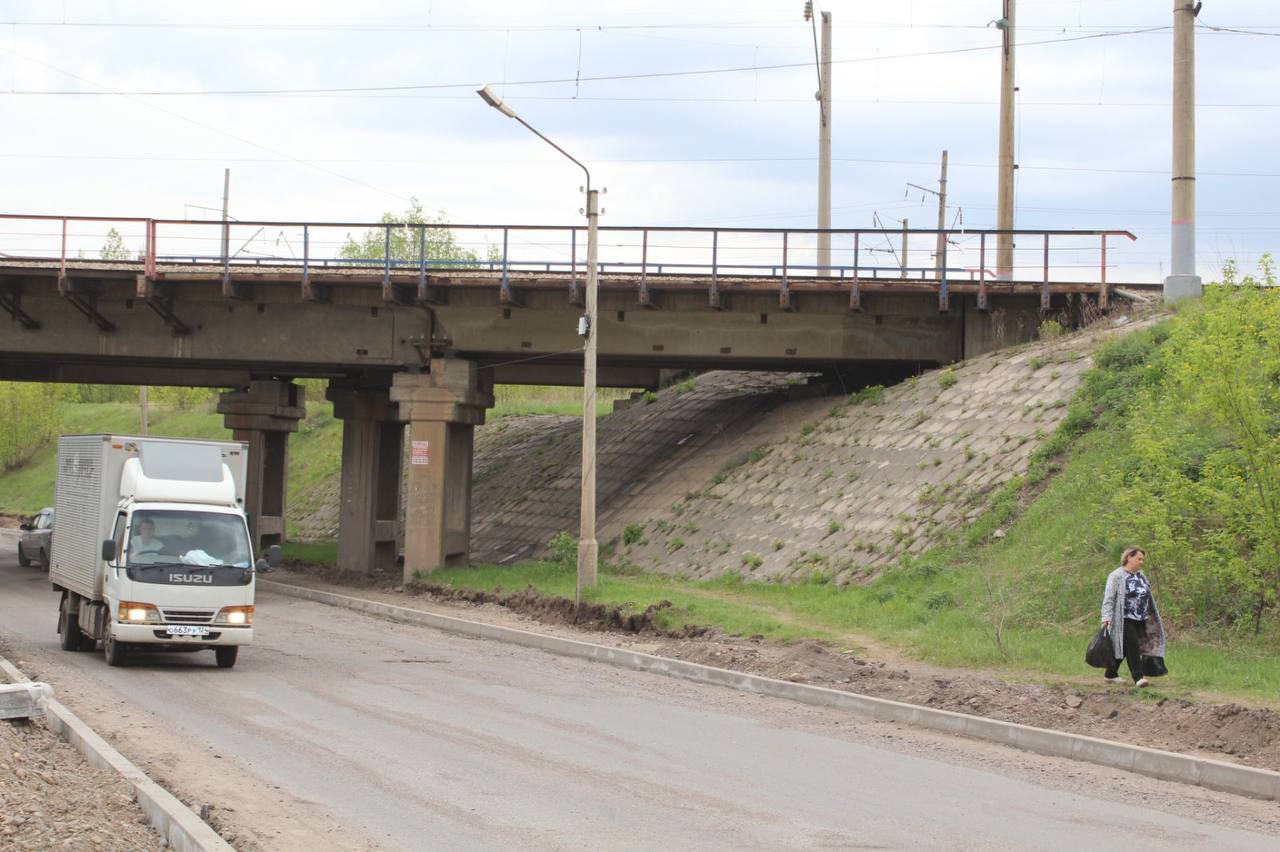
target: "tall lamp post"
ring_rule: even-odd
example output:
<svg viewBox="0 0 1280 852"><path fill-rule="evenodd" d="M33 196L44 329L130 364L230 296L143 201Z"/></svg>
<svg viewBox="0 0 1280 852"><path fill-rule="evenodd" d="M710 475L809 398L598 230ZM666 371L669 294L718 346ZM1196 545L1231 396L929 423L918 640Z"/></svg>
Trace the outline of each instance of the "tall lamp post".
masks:
<svg viewBox="0 0 1280 852"><path fill-rule="evenodd" d="M583 403L581 504L575 604L580 603L585 589L596 586L598 570L598 543L596 537L596 394L598 257L598 192L591 188L590 173L586 166L525 121L486 85L476 91L484 101L504 115L517 121L583 170L586 180L588 233L586 295L586 312L580 323L579 332L584 338L584 394Z"/></svg>

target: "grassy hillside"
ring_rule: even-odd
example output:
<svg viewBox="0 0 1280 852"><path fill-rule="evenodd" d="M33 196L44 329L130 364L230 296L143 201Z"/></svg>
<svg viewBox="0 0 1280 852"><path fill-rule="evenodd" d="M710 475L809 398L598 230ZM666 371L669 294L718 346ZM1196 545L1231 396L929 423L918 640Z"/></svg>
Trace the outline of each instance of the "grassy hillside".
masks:
<svg viewBox="0 0 1280 852"><path fill-rule="evenodd" d="M1068 418L1032 458L1027 475L990 495L988 509L976 524L954 533L946 545L901 561L871 585L838 587L821 574L801 586L748 582L734 576L699 583L609 565L591 599L642 608L665 598L676 605L659 615L667 624L712 623L732 632L786 639L805 637L887 644L934 664L993 669L1017 676L1094 679L1082 661L1085 644L1098 624L1103 582L1127 544L1149 548L1148 571L1167 623L1171 678L1160 682L1157 694L1227 695L1275 705L1280 689L1280 621L1275 608L1280 577L1280 514L1271 503L1280 493L1280 289L1257 287L1265 281L1216 288L1157 327L1104 344ZM528 583L549 593L573 596L572 558L563 563L448 570L431 575L430 581L479 588L521 588Z"/></svg>

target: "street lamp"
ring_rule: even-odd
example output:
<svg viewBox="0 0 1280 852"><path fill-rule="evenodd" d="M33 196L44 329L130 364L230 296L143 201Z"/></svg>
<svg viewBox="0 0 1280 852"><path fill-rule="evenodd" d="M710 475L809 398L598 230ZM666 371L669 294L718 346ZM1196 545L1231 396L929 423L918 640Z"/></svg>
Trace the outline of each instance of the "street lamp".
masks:
<svg viewBox="0 0 1280 852"><path fill-rule="evenodd" d="M586 177L588 236L585 316L579 326L580 333L585 338L584 357L584 387L582 441L582 477L580 523L575 604L581 603L584 590L596 586L598 567L598 545L595 528L596 508L596 396L598 253L598 204L597 191L591 188L589 169L578 160L526 122L486 85L476 91L484 101L504 115L517 121L583 170Z"/></svg>

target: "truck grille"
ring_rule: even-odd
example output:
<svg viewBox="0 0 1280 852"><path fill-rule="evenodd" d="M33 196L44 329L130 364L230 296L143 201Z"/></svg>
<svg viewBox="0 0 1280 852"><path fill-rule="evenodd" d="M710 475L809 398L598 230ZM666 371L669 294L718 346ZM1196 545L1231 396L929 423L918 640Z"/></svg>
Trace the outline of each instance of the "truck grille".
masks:
<svg viewBox="0 0 1280 852"><path fill-rule="evenodd" d="M174 624L208 624L212 622L215 616L215 611L211 610L167 609L161 608L161 614L164 622Z"/></svg>

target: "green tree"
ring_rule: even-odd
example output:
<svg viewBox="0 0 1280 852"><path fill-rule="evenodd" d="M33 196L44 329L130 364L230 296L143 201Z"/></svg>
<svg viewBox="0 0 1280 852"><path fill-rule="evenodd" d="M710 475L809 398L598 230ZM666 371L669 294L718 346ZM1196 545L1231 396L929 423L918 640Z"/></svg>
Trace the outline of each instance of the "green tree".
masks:
<svg viewBox="0 0 1280 852"><path fill-rule="evenodd" d="M0 469L6 470L20 467L41 447L53 439L60 431L62 386L46 383L0 382Z"/></svg>
<svg viewBox="0 0 1280 852"><path fill-rule="evenodd" d="M427 226L425 243L428 262L448 260L479 263L482 259L478 253L461 245L453 231L449 229L447 219L442 211L434 215L425 214L421 202L413 197L410 209L403 213L385 212L379 221L388 224L405 226L390 229L390 253L393 260L417 263L421 258L419 225ZM384 260L387 234L384 228L366 230L359 238L348 236L340 252L340 257L354 259ZM490 245L486 254L488 260L501 260L501 253Z"/></svg>
<svg viewBox="0 0 1280 852"><path fill-rule="evenodd" d="M121 234L113 227L107 232L105 241L100 251L100 258L108 260L125 260L129 258L129 251L125 246Z"/></svg>
<svg viewBox="0 0 1280 852"><path fill-rule="evenodd" d="M1135 541L1150 541L1163 585L1172 612L1185 618L1261 627L1262 619L1280 600L1280 297L1270 256L1264 256L1257 275L1240 278L1233 263L1225 267L1222 285L1207 288L1201 303L1180 311L1139 395L1127 428L1137 457L1117 482L1115 509Z"/></svg>

